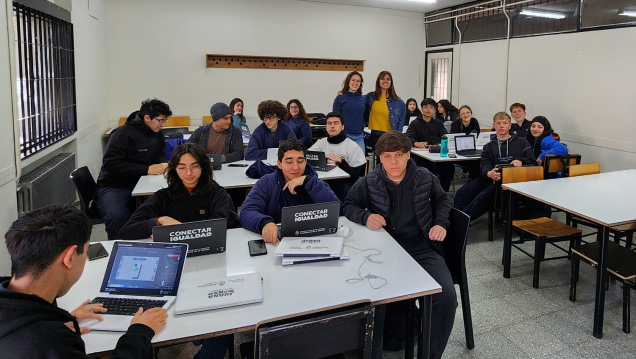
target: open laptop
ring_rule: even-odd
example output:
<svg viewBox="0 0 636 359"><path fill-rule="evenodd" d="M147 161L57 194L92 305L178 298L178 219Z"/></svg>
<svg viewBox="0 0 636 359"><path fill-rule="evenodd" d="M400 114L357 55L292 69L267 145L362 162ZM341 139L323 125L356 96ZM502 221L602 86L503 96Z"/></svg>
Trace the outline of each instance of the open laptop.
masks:
<svg viewBox="0 0 636 359"><path fill-rule="evenodd" d="M275 166L277 165L278 157L278 148L276 147L274 148L268 148L267 157L264 163L271 166Z"/></svg>
<svg viewBox="0 0 636 359"><path fill-rule="evenodd" d="M327 164L327 161L325 153L320 151L307 151L306 153L307 163L313 168L317 171L321 171L326 172L336 168L336 165Z"/></svg>
<svg viewBox="0 0 636 359"><path fill-rule="evenodd" d="M305 205L297 206L283 207L281 213L281 222L279 230L279 237L303 237L323 235L335 235L338 228L338 223L340 206L340 202L336 201Z"/></svg>
<svg viewBox="0 0 636 359"><path fill-rule="evenodd" d="M477 148L482 149L487 143L491 142L493 135L496 139L496 133L495 131L492 131L488 132L480 132L477 137L476 146Z"/></svg>
<svg viewBox="0 0 636 359"><path fill-rule="evenodd" d="M242 135L243 142L249 142L251 135L249 128L246 124L241 124L240 127Z"/></svg>
<svg viewBox="0 0 636 359"><path fill-rule="evenodd" d="M221 170L222 168L222 155L220 154L208 154L208 158L209 158L213 168L213 170Z"/></svg>
<svg viewBox="0 0 636 359"><path fill-rule="evenodd" d="M476 149L475 141L475 137L471 135L465 135L461 136L455 136L455 150L457 154L466 157L480 157L482 152L482 151Z"/></svg>
<svg viewBox="0 0 636 359"><path fill-rule="evenodd" d="M132 242L118 241L114 243L100 291L105 295L91 299L91 303L103 303L108 312L99 314L103 317L103 322L93 319L81 321L81 326L89 327L93 330L116 331L126 332L136 311L141 307L145 310L156 307L169 308L175 301L181 277L185 262L188 245L181 243L174 243Z"/></svg>
<svg viewBox="0 0 636 359"><path fill-rule="evenodd" d="M192 257L202 255L220 253L226 251L226 239L227 219L223 218L219 219L214 219L163 226L155 226L152 231L153 235L153 241L158 242L173 243L178 242L183 243L187 243L189 247L187 255Z"/></svg>

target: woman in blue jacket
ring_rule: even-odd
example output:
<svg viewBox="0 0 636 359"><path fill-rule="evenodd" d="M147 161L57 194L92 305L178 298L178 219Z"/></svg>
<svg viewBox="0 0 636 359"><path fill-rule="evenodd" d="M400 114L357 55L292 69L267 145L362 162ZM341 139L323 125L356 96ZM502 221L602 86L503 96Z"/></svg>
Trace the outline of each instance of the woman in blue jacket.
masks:
<svg viewBox="0 0 636 359"><path fill-rule="evenodd" d="M363 77L358 71L352 71L347 76L343 83L343 87L334 101L332 111L340 113L344 118L345 128L344 132L348 137L359 145L365 154L364 132L365 122L365 117L367 110L367 100L362 94Z"/></svg>
<svg viewBox="0 0 636 359"><path fill-rule="evenodd" d="M232 123L235 128L241 129L241 125L246 125L246 119L243 114L244 104L242 100L238 98L234 98L230 103L230 106L229 106L233 113L233 119Z"/></svg>
<svg viewBox="0 0 636 359"><path fill-rule="evenodd" d="M538 164L541 165L546 155L563 155L568 154L568 148L554 137L558 137L558 135L554 134L550 123L546 117L538 116L531 121L530 130L526 137L527 140L532 147Z"/></svg>
<svg viewBox="0 0 636 359"><path fill-rule="evenodd" d="M364 120L368 123L369 129L378 131L387 132L394 130L401 132L404 123L406 112L406 105L398 96L395 90L391 73L388 71L383 71L379 73L376 82L375 91L367 94L366 97L368 110Z"/></svg>
<svg viewBox="0 0 636 359"><path fill-rule="evenodd" d="M301 141L307 148L311 147L312 143L311 141L312 137L311 127L309 125L309 119L301 102L296 99L292 99L287 104L287 114L282 122L290 127L293 131L297 139Z"/></svg>

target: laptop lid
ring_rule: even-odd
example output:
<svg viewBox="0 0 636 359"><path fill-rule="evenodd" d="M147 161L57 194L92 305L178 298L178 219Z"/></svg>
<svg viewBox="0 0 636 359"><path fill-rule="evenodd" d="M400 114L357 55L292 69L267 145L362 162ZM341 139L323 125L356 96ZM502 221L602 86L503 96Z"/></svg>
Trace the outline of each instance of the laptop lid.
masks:
<svg viewBox="0 0 636 359"><path fill-rule="evenodd" d="M456 152L458 152L468 150L474 150L476 149L475 144L475 140L474 136L470 135L465 135L461 136L455 136L455 146Z"/></svg>
<svg viewBox="0 0 636 359"><path fill-rule="evenodd" d="M272 148L268 148L267 157L266 161L264 162L267 164L273 166L277 165L278 157L278 148L276 147Z"/></svg>
<svg viewBox="0 0 636 359"><path fill-rule="evenodd" d="M100 291L106 293L142 296L176 296L185 262L188 245L181 243L128 242L122 241L116 241L113 247Z"/></svg>
<svg viewBox="0 0 636 359"><path fill-rule="evenodd" d="M324 152L318 151L307 151L306 154L307 163L313 167L318 168L325 168L327 165L326 156Z"/></svg>
<svg viewBox="0 0 636 359"><path fill-rule="evenodd" d="M156 226L152 228L154 242L176 243L175 242L187 243L189 247L187 254L189 256L195 256L219 253L226 251L226 239L227 219L222 218L220 219L213 219L166 226Z"/></svg>
<svg viewBox="0 0 636 359"><path fill-rule="evenodd" d="M208 154L208 158L209 158L213 168L213 170L221 170L222 168L222 155L220 154Z"/></svg>
<svg viewBox="0 0 636 359"><path fill-rule="evenodd" d="M297 206L283 207L281 213L281 224L280 237L297 237L301 236L305 237L323 235L334 235L337 231L340 206L340 202L336 201L332 202L328 202Z"/></svg>

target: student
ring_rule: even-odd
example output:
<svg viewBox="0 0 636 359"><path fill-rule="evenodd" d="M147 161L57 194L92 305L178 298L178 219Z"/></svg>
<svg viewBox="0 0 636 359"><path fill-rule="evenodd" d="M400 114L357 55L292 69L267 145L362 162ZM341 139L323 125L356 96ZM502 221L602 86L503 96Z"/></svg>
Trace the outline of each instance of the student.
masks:
<svg viewBox="0 0 636 359"><path fill-rule="evenodd" d="M450 201L447 194L441 187L438 179L426 169L417 166L410 158L411 141L406 135L396 131L391 131L381 136L376 145L375 152L380 158L380 164L364 178L360 178L351 189L343 205L343 214L351 221L366 226L373 231L383 227L442 287L442 293L433 294L431 348L431 358L441 358L453 327L457 302L453 281L442 255L442 245L449 223ZM388 330L384 337L386 342L392 334L398 341L404 341L406 323L402 322L405 314L396 314L404 311L404 305L397 303L377 307L374 331L373 356L381 358L383 329ZM384 319L385 308L387 313L385 324Z"/></svg>
<svg viewBox="0 0 636 359"><path fill-rule="evenodd" d="M210 112L213 122L202 126L196 129L187 142L196 143L202 146L208 154L222 154L222 163L228 163L238 161L244 158L242 133L239 127L232 126L232 110L225 104L220 102L215 104L211 107Z"/></svg>
<svg viewBox="0 0 636 359"><path fill-rule="evenodd" d="M436 117L438 119L445 123L449 121L452 122L459 118L459 110L454 106L446 99L443 99L438 102Z"/></svg>
<svg viewBox="0 0 636 359"><path fill-rule="evenodd" d="M563 155L568 154L568 148L552 136L555 135L558 139L558 135L554 134L550 123L546 117L538 116L531 121L530 129L527 134L526 139L532 147L537 163L541 166L546 155Z"/></svg>
<svg viewBox="0 0 636 359"><path fill-rule="evenodd" d="M328 137L319 139L309 150L312 151L319 151L325 153L329 164L335 164L348 173L350 177L345 181L345 196L351 186L355 183L362 172L366 163L366 158L358 145L354 141L347 137L344 131L345 125L343 116L337 112L329 112L326 117L326 126Z"/></svg>
<svg viewBox="0 0 636 359"><path fill-rule="evenodd" d="M479 123L476 119L472 117L472 109L466 105L462 105L459 110L459 118L454 120L451 125L451 129L450 133L462 133L466 135L473 133L480 134L480 127Z"/></svg>
<svg viewBox="0 0 636 359"><path fill-rule="evenodd" d="M232 201L226 191L213 178L212 166L203 148L195 143L186 143L175 148L166 173L168 187L161 189L154 194L138 208L119 233L119 239L141 239L150 237L154 226L168 225L219 218L226 218L228 222L228 228L238 227L238 215L234 212Z"/></svg>
<svg viewBox="0 0 636 359"><path fill-rule="evenodd" d="M342 114L344 121L348 124L345 131L346 136L358 144L364 153L366 153L364 139L365 113L367 109L367 102L366 97L362 95L363 76L357 71L352 71L347 76L343 83L343 87L334 101L332 108L332 112L337 112Z"/></svg>
<svg viewBox="0 0 636 359"><path fill-rule="evenodd" d="M278 230L276 224L281 222L281 209L284 207L335 201L339 201L328 185L319 179L315 171L306 165L306 150L302 142L294 139L281 142L278 152L277 170L260 178L249 193L242 207L239 220L242 227L256 233L261 233L265 242L278 244Z"/></svg>
<svg viewBox="0 0 636 359"><path fill-rule="evenodd" d="M268 149L278 147L280 142L289 139L296 139L294 132L288 125L279 122L286 116L286 109L284 105L278 101L268 100L260 103L257 109L258 116L264 122L255 129L250 138L245 154L245 160L266 160Z"/></svg>
<svg viewBox="0 0 636 359"><path fill-rule="evenodd" d="M367 105L370 109L368 117L368 125L369 129L378 131L387 132L393 130L402 131L406 112L406 107L404 103L397 95L394 87L391 73L388 71L381 71L377 78L375 91L371 92L366 95Z"/></svg>
<svg viewBox="0 0 636 359"><path fill-rule="evenodd" d="M56 299L65 295L81 276L86 262L92 226L90 220L75 207L54 205L32 211L15 221L5 235L7 248L11 258L12 277L0 278L0 350L3 358L89 358L80 334L88 333L91 329L79 327L78 321L84 319L103 319L99 313L107 312L102 304L91 304L87 301L70 313L56 305ZM153 358L152 337L164 328L168 316L165 309L155 308L144 311L140 307L132 320L127 332L119 338L110 358Z"/></svg>
<svg viewBox="0 0 636 359"><path fill-rule="evenodd" d="M283 121L283 123L288 125L293 131L297 139L301 141L306 147L310 147L312 140L312 133L308 117L302 104L298 99L292 99L286 104L287 112Z"/></svg>
<svg viewBox="0 0 636 359"><path fill-rule="evenodd" d="M442 136L446 135L447 132L441 120L433 118L438 104L432 98L426 98L421 103L422 116L412 121L407 129L406 136L411 140L413 147L420 148L424 148L427 146L440 144ZM443 189L448 192L454 174L454 165L451 163L438 163L435 167ZM427 168L432 171L433 163L416 156L414 159L417 165Z"/></svg>
<svg viewBox="0 0 636 359"><path fill-rule="evenodd" d="M166 124L172 112L167 104L157 99L142 101L140 110L132 113L123 126L116 128L110 135L103 158L103 162L97 182L95 198L100 215L104 220L109 241L116 239L121 228L128 220L133 213L135 204L132 197L132 191L142 175L162 175L167 166L167 161L164 157L165 140L161 130Z"/></svg>
<svg viewBox="0 0 636 359"><path fill-rule="evenodd" d="M411 117L418 117L422 116L422 114L417 105L417 101L413 98L409 98L406 102L406 113L404 122L403 126L408 126L410 123Z"/></svg>
<svg viewBox="0 0 636 359"><path fill-rule="evenodd" d="M501 180L501 174L495 166L501 164L510 164L518 168L524 165L536 165L535 157L531 147L525 139L519 137L515 134L510 135L511 119L506 112L498 112L493 116L494 127L497 133L497 138L484 146L480 162L480 177L467 183L457 191L454 202L454 206L470 216L473 221L493 208L495 197L495 182Z"/></svg>
<svg viewBox="0 0 636 359"><path fill-rule="evenodd" d="M513 118L515 122L511 124L510 133L511 135L514 134L521 138L525 138L529 129L531 121L526 120L526 105L519 103L515 103L510 106L510 111Z"/></svg>
<svg viewBox="0 0 636 359"><path fill-rule="evenodd" d="M238 98L234 98L230 103L230 108L233 113L232 118L232 125L240 130L242 125L246 125L246 119L243 114L244 104L242 100Z"/></svg>

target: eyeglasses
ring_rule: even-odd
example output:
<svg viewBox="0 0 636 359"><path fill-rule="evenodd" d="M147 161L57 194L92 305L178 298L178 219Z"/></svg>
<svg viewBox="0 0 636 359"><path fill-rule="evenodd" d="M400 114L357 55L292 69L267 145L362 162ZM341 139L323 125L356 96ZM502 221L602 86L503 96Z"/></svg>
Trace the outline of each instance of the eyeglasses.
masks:
<svg viewBox="0 0 636 359"><path fill-rule="evenodd" d="M155 118L152 119L159 121L158 122L161 124L165 124L169 121L168 120L167 118L163 119L160 119L155 117Z"/></svg>
<svg viewBox="0 0 636 359"><path fill-rule="evenodd" d="M269 117L264 117L263 120L266 121L274 121L279 119L278 116L267 116Z"/></svg>
<svg viewBox="0 0 636 359"><path fill-rule="evenodd" d="M299 109L299 107L294 105L290 106L290 109Z"/></svg>
<svg viewBox="0 0 636 359"><path fill-rule="evenodd" d="M190 166L182 165L177 166L176 170L179 172L187 172L188 168L192 173L196 173L201 172L202 167L198 164L194 164Z"/></svg>

